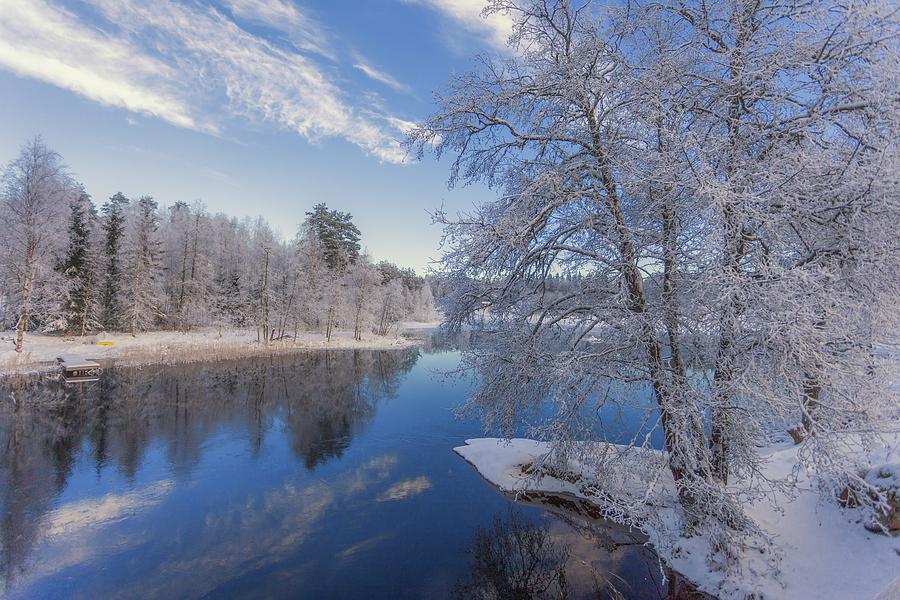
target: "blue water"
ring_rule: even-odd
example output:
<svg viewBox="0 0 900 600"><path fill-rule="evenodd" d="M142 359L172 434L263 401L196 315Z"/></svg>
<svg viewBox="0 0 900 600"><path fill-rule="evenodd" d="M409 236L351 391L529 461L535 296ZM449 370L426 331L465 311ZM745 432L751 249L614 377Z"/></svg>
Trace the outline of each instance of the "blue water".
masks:
<svg viewBox="0 0 900 600"><path fill-rule="evenodd" d="M464 400L469 383L439 379L434 373L454 367L459 357L454 351L403 351L316 353L282 358L171 367L108 370L99 383L66 386L49 377L13 379L0 386L0 595L12 598L500 598L515 592L523 597L610 597L614 587L625 598L658 598L666 593L655 557L639 545L611 546L608 533L538 507L515 504L495 490L451 449L482 433L478 422L456 419L452 410ZM534 565L516 564L515 556L525 544L541 557ZM533 580L525 573L544 569L545 577Z"/></svg>

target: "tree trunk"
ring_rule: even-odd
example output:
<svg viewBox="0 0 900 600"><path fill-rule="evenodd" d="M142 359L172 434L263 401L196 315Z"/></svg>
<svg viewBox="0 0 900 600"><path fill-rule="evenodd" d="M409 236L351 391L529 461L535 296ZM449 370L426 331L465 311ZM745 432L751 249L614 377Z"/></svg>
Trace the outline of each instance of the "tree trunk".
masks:
<svg viewBox="0 0 900 600"><path fill-rule="evenodd" d="M27 324L30 314L30 306L35 277L34 268L32 268L29 261L26 271L26 277L22 289L23 297L16 329L15 350L18 354L22 352Z"/></svg>
<svg viewBox="0 0 900 600"><path fill-rule="evenodd" d="M613 231L621 260L621 269L629 300L629 310L641 319L639 338L645 348L649 373L655 399L660 412L670 470L674 480L678 482L685 478L693 479L699 476L695 460L699 453L696 447L700 441L695 439L694 427L679 427L676 421L677 413L690 413L692 407L676 405L677 398L673 397L662 358L660 344L649 321L644 317L646 309L646 298L631 231L625 219L614 178L603 150L603 144L599 126L592 106L585 106L585 111L590 129L598 172L598 183L605 193L601 195L598 188L599 201L603 202L613 219ZM687 510L695 503L687 485L677 485L681 505ZM692 419L692 415L686 414L686 418Z"/></svg>
<svg viewBox="0 0 900 600"><path fill-rule="evenodd" d="M730 383L734 376L737 321L741 311L741 303L731 290L723 306L723 312L720 320L719 345L715 366L713 396L713 410L710 445L713 476L724 485L728 483L731 446L730 433L732 426ZM733 193L741 191L734 181L741 137L740 120L743 113L744 89L742 78L744 65L744 48L751 34L750 11L755 10L748 5L738 24L738 31L731 56L729 81L732 92L727 118L728 134L728 155L725 165L725 176ZM741 277L741 261L746 251L743 222L731 202L725 202L722 214L724 231L722 240L723 262L723 274L728 284L732 284Z"/></svg>
<svg viewBox="0 0 900 600"><path fill-rule="evenodd" d="M79 326L79 336L84 338L87 328L87 318L90 301L89 290L88 286L92 285L89 280L85 285L84 295L82 299L82 303Z"/></svg>
<svg viewBox="0 0 900 600"><path fill-rule="evenodd" d="M269 255L270 251L267 247L265 250L263 284L261 293L262 325L264 342L268 344L269 339L268 288L268 273Z"/></svg>
<svg viewBox="0 0 900 600"><path fill-rule="evenodd" d="M15 350L18 354L22 352L27 321L29 314L28 308L23 304L21 310L19 319L17 322L17 332L15 342Z"/></svg>

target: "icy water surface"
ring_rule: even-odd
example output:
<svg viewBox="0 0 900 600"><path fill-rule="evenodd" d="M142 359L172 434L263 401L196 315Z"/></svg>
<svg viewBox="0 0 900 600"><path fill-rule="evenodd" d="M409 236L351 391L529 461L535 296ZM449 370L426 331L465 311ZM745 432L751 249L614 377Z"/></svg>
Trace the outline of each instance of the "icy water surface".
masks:
<svg viewBox="0 0 900 600"><path fill-rule="evenodd" d="M514 504L482 480L451 448L481 434L477 423L456 420L450 410L464 399L466 385L439 380L433 371L453 367L456 353L431 347L427 350L319 352L281 358L170 367L108 370L98 383L65 386L49 376L11 379L0 386L0 596L14 598L508 598L609 598L617 591L625 598L665 598L665 583L653 554L619 536L593 530L584 523L532 506Z"/></svg>

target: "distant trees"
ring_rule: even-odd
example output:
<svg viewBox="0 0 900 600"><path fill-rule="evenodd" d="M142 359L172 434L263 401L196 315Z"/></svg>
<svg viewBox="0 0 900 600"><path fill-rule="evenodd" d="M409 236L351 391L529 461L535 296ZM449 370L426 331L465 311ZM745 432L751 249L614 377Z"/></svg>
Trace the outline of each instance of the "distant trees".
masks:
<svg viewBox="0 0 900 600"><path fill-rule="evenodd" d="M375 264L361 252L360 233L350 214L318 204L309 211L294 240L283 242L262 218L238 220L222 214L210 214L201 203L179 202L161 209L150 196L131 199L117 192L97 211L85 189L71 179L58 156L36 137L4 171L0 215L6 235L1 237L3 286L0 290L0 321L17 329L17 349L21 351L27 328L78 336L101 330L138 332L165 327L186 332L195 327L256 327L261 342L294 337L302 331L322 332L330 340L337 329L350 330L358 341L368 333L387 334L399 319L433 319L434 309L429 284L412 271L387 263Z"/></svg>

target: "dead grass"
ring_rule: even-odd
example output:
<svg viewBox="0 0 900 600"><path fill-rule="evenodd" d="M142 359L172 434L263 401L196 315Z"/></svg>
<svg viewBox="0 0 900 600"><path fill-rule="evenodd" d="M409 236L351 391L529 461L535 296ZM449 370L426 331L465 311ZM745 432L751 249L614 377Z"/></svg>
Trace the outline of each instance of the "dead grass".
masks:
<svg viewBox="0 0 900 600"><path fill-rule="evenodd" d="M133 366L167 365L282 355L321 350L359 349L363 350L398 349L419 345L419 341L406 338L371 338L358 341L346 335L336 336L328 343L323 337L307 335L296 340L290 339L274 341L267 344L251 340L228 337L218 338L214 337L171 339L160 342L147 335L146 343L142 343L140 334L134 343L124 344L110 348L102 348L88 344L68 347L64 353L76 353L102 362L111 361L118 365ZM51 357L53 353L45 349L36 355L28 350L18 354L11 352L0 353L0 375L48 371L56 368L55 362Z"/></svg>

